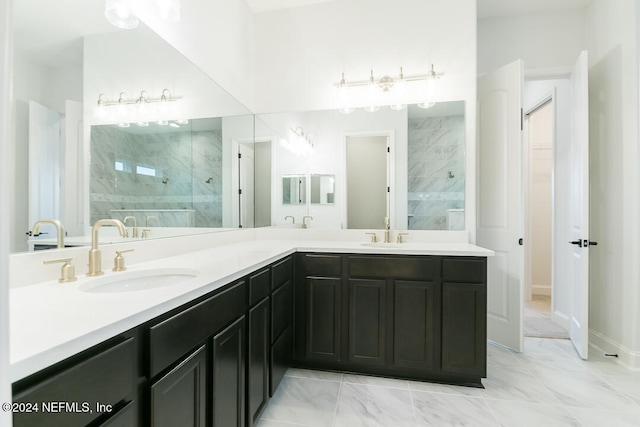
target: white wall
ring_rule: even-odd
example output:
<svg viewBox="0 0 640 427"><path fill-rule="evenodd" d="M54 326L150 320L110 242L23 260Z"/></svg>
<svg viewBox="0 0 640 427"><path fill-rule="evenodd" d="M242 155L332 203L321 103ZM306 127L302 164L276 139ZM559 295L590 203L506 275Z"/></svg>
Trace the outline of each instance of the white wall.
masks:
<svg viewBox="0 0 640 427"><path fill-rule="evenodd" d="M609 1L593 0L586 13L587 45L589 50L590 150L591 189L590 194L590 239L598 241L599 245L590 249L590 318L591 340L605 351L619 353L622 361L640 368L640 277L638 260L640 256L639 204L640 184L638 177L639 161L638 138L638 43L636 38L637 18L637 2L630 0Z"/></svg>
<svg viewBox="0 0 640 427"><path fill-rule="evenodd" d="M11 125L12 95L11 91L12 81L11 77L13 57L12 32L12 4L10 0L0 0L0 54L0 106L0 170L5 171L10 170L14 146L11 134ZM10 243L8 239L4 238L0 240L0 402L11 402L11 383L9 379L9 258ZM9 208L13 202L11 194L13 183L4 172L0 181L0 236L8 236L10 231L10 220L11 212ZM10 427L12 423L12 412L0 411L0 425Z"/></svg>
<svg viewBox="0 0 640 427"><path fill-rule="evenodd" d="M483 74L494 70L518 59L524 59L525 76L555 76L569 74L580 51L585 50L584 9L549 14L491 17L478 20L478 73Z"/></svg>
<svg viewBox="0 0 640 427"><path fill-rule="evenodd" d="M244 0L188 0L181 3L181 20L174 24L163 22L147 10L137 10L138 14L144 22L183 54L205 73L217 82L243 104L253 111L253 77L255 72L253 61L253 33L252 12ZM136 2L142 5L146 2Z"/></svg>
<svg viewBox="0 0 640 427"><path fill-rule="evenodd" d="M386 74L397 76L402 66L406 75L425 74L433 63L436 71L445 74L444 87L440 94L441 100L469 99L475 96L475 12L475 0L450 0L445 2L436 0L400 0L393 2L358 0L343 0L256 14L255 19L256 71L255 76L256 98L253 112L260 113L278 111L304 111L334 108L338 105L335 87L344 71L347 80L368 80L372 68L377 79ZM416 97L408 103L420 102Z"/></svg>

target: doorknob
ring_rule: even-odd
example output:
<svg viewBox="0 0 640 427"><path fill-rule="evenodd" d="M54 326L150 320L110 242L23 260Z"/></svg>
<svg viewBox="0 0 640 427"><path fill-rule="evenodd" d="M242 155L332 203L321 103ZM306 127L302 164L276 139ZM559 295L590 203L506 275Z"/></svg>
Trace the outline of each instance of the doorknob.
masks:
<svg viewBox="0 0 640 427"><path fill-rule="evenodd" d="M580 240L577 240L569 242L570 244L577 245L581 247L582 247L582 241Z"/></svg>

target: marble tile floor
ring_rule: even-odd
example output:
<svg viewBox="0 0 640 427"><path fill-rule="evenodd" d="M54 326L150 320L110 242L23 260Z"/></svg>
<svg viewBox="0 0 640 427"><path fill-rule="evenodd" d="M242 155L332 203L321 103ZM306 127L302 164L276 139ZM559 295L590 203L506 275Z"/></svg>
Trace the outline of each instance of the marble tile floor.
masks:
<svg viewBox="0 0 640 427"><path fill-rule="evenodd" d="M488 378L483 380L486 389L472 388L331 372L290 369L262 415L256 427L294 427L299 426L336 427L485 426L542 426L546 427L559 426L640 426L640 371L632 371L591 347L590 361L583 361L578 357L569 340L555 339L525 338L525 352L516 353L493 344L488 345Z"/></svg>

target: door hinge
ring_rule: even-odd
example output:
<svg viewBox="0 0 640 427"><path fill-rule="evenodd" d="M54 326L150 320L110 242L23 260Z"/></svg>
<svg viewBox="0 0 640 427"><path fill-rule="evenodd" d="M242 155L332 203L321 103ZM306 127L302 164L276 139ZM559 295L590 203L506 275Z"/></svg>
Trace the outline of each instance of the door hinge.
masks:
<svg viewBox="0 0 640 427"><path fill-rule="evenodd" d="M390 153L390 147L387 147L387 152Z"/></svg>
<svg viewBox="0 0 640 427"><path fill-rule="evenodd" d="M242 155L241 153L238 153L238 159L241 159Z"/></svg>
<svg viewBox="0 0 640 427"><path fill-rule="evenodd" d="M390 193L390 187L387 187L387 192Z"/></svg>
<svg viewBox="0 0 640 427"><path fill-rule="evenodd" d="M241 195L242 194L242 190L240 189L239 188L238 194Z"/></svg>

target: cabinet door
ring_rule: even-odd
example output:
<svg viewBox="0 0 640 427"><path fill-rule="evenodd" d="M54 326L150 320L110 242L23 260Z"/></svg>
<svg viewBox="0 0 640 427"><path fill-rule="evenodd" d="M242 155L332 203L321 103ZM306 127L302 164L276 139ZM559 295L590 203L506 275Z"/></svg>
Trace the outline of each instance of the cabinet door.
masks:
<svg viewBox="0 0 640 427"><path fill-rule="evenodd" d="M305 281L306 295L305 307L306 331L306 359L318 361L340 361L340 337L341 329L340 324L341 302L341 278L307 277Z"/></svg>
<svg viewBox="0 0 640 427"><path fill-rule="evenodd" d="M440 339L439 333L440 305L439 287L437 282L407 281L395 280L394 285L394 320L393 367L421 371L430 371L438 368L438 354Z"/></svg>
<svg viewBox="0 0 640 427"><path fill-rule="evenodd" d="M257 422L263 410L267 405L269 397L269 375L270 329L270 299L266 298L250 310L249 315L249 322L248 381L248 423L251 427Z"/></svg>
<svg viewBox="0 0 640 427"><path fill-rule="evenodd" d="M190 426L199 427L204 427L206 423L206 366L207 362L205 346L201 346L176 367L151 386L151 426L156 427Z"/></svg>
<svg viewBox="0 0 640 427"><path fill-rule="evenodd" d="M245 323L245 317L243 316L213 337L213 375L212 418L214 427L244 427L245 404L244 388L246 366L244 357Z"/></svg>
<svg viewBox="0 0 640 427"><path fill-rule="evenodd" d="M279 337L272 346L271 352L270 387L270 396L273 396L277 388L284 377L288 367L292 366L293 350L293 327L291 324Z"/></svg>
<svg viewBox="0 0 640 427"><path fill-rule="evenodd" d="M348 352L349 362L360 364L385 366L385 346L386 280L358 279L349 279L348 283L349 291L349 331L348 342L349 348Z"/></svg>
<svg viewBox="0 0 640 427"><path fill-rule="evenodd" d="M446 373L478 375L480 377L486 377L486 288L485 284L455 283L444 282L443 286L442 309L442 371Z"/></svg>

